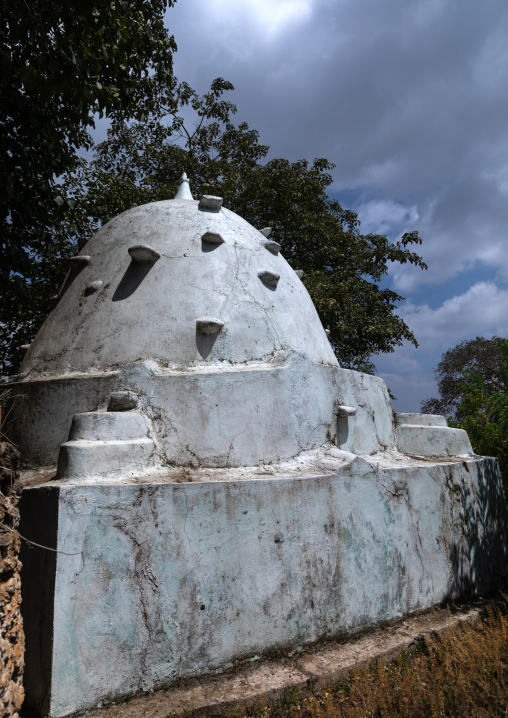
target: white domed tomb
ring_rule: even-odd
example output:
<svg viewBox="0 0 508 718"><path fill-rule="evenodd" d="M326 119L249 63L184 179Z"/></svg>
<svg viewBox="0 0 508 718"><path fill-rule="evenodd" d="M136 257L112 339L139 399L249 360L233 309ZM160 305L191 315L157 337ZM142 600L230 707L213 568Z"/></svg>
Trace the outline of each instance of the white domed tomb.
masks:
<svg viewBox="0 0 508 718"><path fill-rule="evenodd" d="M25 356L19 375L2 380L16 398L12 439L20 447L25 467L21 534L53 551L35 547L23 552L23 606L27 648L25 676L27 703L41 715L62 716L138 690L148 690L229 666L230 661L354 633L457 596L473 586L485 591L507 572L507 518L497 461L474 456L466 432L448 427L444 417L394 413L383 380L340 368L302 279L302 273L290 267L267 228L257 229L223 206L221 197L193 199L185 176L175 199L133 208L105 224L70 261L69 272L52 311Z"/></svg>

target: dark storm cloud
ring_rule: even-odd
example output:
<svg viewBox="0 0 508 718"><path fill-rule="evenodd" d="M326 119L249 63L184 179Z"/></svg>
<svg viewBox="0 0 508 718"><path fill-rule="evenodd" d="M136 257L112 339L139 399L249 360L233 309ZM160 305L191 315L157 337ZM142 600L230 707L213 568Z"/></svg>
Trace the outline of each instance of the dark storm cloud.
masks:
<svg viewBox="0 0 508 718"><path fill-rule="evenodd" d="M508 258L497 250L487 251L484 243L499 243L507 218L508 168L508 93L504 91L508 78L508 9L505 3L434 0L409 3L405 0L319 0L306 2L207 2L185 0L167 15L174 15L174 31L180 48L176 60L177 73L204 89L207 82L219 73L234 81L240 116L258 129L274 155L294 158L324 156L336 163L335 189L368 188L419 212L418 225L425 239L424 253L432 269L426 277L420 273L398 274L405 290L417 281L441 281L475 259L508 265ZM270 19L282 5L287 7L286 20L272 26Z"/></svg>
<svg viewBox="0 0 508 718"><path fill-rule="evenodd" d="M364 222L365 230L382 232L392 236L417 227L423 238L422 254L429 265L429 272L394 267L393 283L410 301L402 310L423 345L419 351L406 347L378 362L381 369L409 392L409 382L414 403L419 384L424 397L432 384L428 368L437 361L442 350L476 334L508 333L506 320L508 261L508 9L505 1L448 0L180 0L167 17L178 44L176 73L201 92L215 76L222 76L236 84L233 99L239 107L238 117L260 131L262 141L271 146L271 155L293 159L323 157L335 162L334 191L346 194ZM471 281L456 297L449 295L439 308L430 309L423 292L429 292L477 266L492 272L492 281ZM491 302L498 303L495 313L491 311Z"/></svg>

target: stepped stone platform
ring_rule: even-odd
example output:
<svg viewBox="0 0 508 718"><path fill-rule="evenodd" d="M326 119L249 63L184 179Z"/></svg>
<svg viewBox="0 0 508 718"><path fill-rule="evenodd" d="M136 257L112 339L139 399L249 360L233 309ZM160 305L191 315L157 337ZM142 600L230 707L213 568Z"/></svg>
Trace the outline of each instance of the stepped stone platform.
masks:
<svg viewBox="0 0 508 718"><path fill-rule="evenodd" d="M289 265L268 227L259 230L225 207L220 196L194 199L184 176L175 198L134 208L107 222L74 256L52 312L27 351L18 375L1 380L16 400L11 412L14 442L20 449L24 466L20 532L38 546L23 547L22 608L26 637L25 700L39 716L62 717L138 691L158 690L276 652L353 635L472 591L487 592L508 574L508 514L496 460L474 455L466 432L448 427L444 417L394 413L385 384L380 378L341 368L299 271Z"/></svg>
<svg viewBox="0 0 508 718"><path fill-rule="evenodd" d="M57 480L25 488L22 503L22 533L33 541L54 548L59 554L32 547L23 551L25 632L27 637L26 690L40 712L59 717L138 690L152 690L225 668L233 661L247 660L274 650L284 650L362 631L474 590L487 592L504 581L507 560L506 509L499 501L500 486L495 460L464 457L437 461L400 455L361 458L332 446L285 465L258 468L175 470L115 481L87 483ZM49 685L52 702L45 704Z"/></svg>

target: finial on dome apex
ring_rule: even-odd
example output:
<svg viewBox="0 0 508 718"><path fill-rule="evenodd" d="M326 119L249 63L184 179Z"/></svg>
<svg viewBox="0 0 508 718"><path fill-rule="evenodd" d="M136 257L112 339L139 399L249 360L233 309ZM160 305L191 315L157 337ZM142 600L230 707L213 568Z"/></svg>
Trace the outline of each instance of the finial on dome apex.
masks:
<svg viewBox="0 0 508 718"><path fill-rule="evenodd" d="M190 189L190 185L189 181L185 172L183 172L180 179L180 183L176 194L175 195L174 199L178 199L193 200L193 197Z"/></svg>

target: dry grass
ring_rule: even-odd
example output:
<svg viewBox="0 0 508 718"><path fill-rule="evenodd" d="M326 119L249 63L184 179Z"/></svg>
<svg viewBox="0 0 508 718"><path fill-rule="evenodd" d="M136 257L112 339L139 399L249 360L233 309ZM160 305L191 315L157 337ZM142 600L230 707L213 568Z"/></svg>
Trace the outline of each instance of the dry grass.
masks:
<svg viewBox="0 0 508 718"><path fill-rule="evenodd" d="M508 716L508 603L501 609L488 611L482 621L455 628L443 637L434 637L418 649L400 654L395 663L385 664L380 661L367 668L353 670L347 679L336 685L303 697L292 691L286 691L273 706L255 706L246 713L259 718L370 718L389 718L394 717L423 718L462 717L475 718Z"/></svg>

